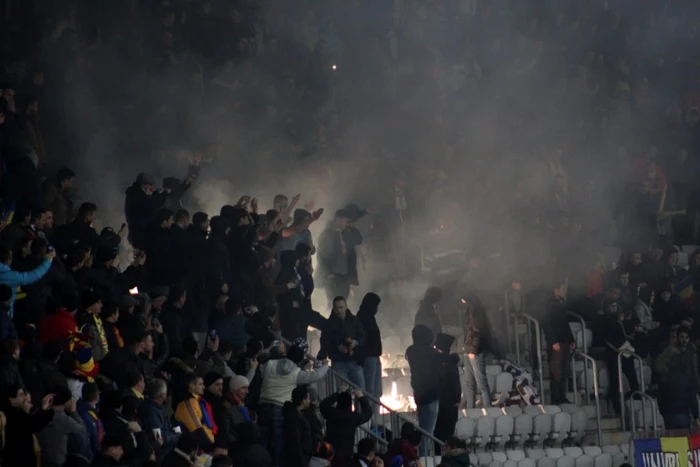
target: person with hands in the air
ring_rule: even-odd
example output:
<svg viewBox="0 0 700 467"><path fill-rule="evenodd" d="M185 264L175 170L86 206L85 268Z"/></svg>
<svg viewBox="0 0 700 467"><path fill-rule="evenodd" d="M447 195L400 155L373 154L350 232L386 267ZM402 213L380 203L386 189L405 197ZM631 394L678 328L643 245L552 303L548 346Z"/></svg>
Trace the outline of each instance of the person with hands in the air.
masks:
<svg viewBox="0 0 700 467"><path fill-rule="evenodd" d="M56 413L51 409L55 395L50 393L42 399L40 408L32 412L32 403L30 394L22 387L17 385L10 385L0 389L2 409L7 419L4 443L0 452L3 467L24 467L37 465L34 441L34 435L44 429L52 420Z"/></svg>
<svg viewBox="0 0 700 467"><path fill-rule="evenodd" d="M541 321L541 326L548 346L551 383L552 404L561 404L570 403L566 397L566 383L570 370L570 356L575 347L574 337L569 326L565 300L566 292L566 284L560 281L555 284L553 291L547 302L546 314Z"/></svg>
<svg viewBox="0 0 700 467"><path fill-rule="evenodd" d="M20 272L12 270L13 254L12 250L6 246L0 246L0 284L8 285L12 291L12 295L8 303L10 317L14 317L14 304L18 287L32 284L40 280L48 271L56 255L55 251L52 250L47 252L42 263L33 270L25 272Z"/></svg>
<svg viewBox="0 0 700 467"><path fill-rule="evenodd" d="M355 433L357 427L369 421L372 416L372 409L368 399L360 389L355 389L354 398L359 404L359 410L353 411L353 392L348 391L332 394L320 403L320 411L326 421L326 432L325 441L331 444L335 450L335 459L347 466L353 456Z"/></svg>

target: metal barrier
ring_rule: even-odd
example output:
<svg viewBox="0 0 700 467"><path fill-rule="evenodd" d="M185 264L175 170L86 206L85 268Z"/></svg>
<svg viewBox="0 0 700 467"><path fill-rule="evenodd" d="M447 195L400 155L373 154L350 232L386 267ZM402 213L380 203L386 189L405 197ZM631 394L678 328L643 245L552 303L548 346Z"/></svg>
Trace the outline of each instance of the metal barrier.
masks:
<svg viewBox="0 0 700 467"><path fill-rule="evenodd" d="M652 429L655 437L658 433L658 425L656 403L654 399L650 396L639 390L631 393L630 400L634 400L635 395L639 396L642 403L642 418L645 432L648 426L646 412L646 401L649 401L652 412ZM634 412L631 415L631 431L633 435L636 431L636 418ZM633 407L631 409L633 412Z"/></svg>
<svg viewBox="0 0 700 467"><path fill-rule="evenodd" d="M603 444L601 422L600 405L597 364L595 359L589 355L579 350L575 350L571 356L571 363L573 368L576 357L581 357L584 361L584 366L586 366L586 362L591 362L593 377L593 386L596 411L597 435L598 445L602 446ZM578 392L574 390L574 403L578 405ZM576 372L572 371L574 388L576 386Z"/></svg>
<svg viewBox="0 0 700 467"><path fill-rule="evenodd" d="M542 403L545 403L544 392L544 384L542 358L541 331L539 321L531 315L526 313L519 313L517 314L513 314L514 320L514 325L516 340L516 348L518 364L521 366L520 359L519 335L518 330L519 318L521 317L526 319L528 323L527 329L528 337L528 345L531 349L532 343L532 339L530 327L530 323L533 323L535 327L535 339L539 378L539 390Z"/></svg>
<svg viewBox="0 0 700 467"><path fill-rule="evenodd" d="M621 408L621 427L623 432L626 431L625 408L622 366L622 359L624 355L628 356L639 361L639 381L641 394L645 394L643 375L643 359L637 354L629 350L624 349L618 352L617 361L618 387L619 396Z"/></svg>
<svg viewBox="0 0 700 467"><path fill-rule="evenodd" d="M588 354L587 342L585 337L586 325L584 318L575 312L567 311L568 315L577 319L577 320L581 325L581 329L583 348L583 353ZM588 377L588 367L587 362L584 361L584 386L586 390L586 404L590 406L590 393ZM578 389L574 383L574 391L577 391ZM575 370L572 366L572 372L575 372Z"/></svg>
<svg viewBox="0 0 700 467"><path fill-rule="evenodd" d="M421 458L426 457L432 457L436 466L436 447L441 447L445 444L420 427L417 420L395 410L385 404L379 399L372 395L367 393L354 383L338 373L330 367L323 381L324 393L319 388L319 400L339 391L339 381L350 389L361 390L373 405L373 415L370 421L371 426L382 428L379 434L371 430L366 426L359 426L354 439L359 442L358 432L364 432L384 446L388 446L390 442L387 430L391 429L393 437L399 438L400 429L404 422L414 424L416 431L421 433L422 437L420 453ZM311 361L317 361L314 356L307 354L306 358ZM288 346L292 343L283 337L280 339Z"/></svg>

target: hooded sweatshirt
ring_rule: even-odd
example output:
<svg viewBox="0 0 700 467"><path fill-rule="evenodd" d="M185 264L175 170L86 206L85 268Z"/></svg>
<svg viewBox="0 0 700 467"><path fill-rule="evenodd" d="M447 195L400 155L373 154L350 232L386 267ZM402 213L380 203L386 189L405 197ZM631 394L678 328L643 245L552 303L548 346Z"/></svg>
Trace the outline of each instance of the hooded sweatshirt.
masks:
<svg viewBox="0 0 700 467"><path fill-rule="evenodd" d="M422 325L414 326L412 333L413 343L406 351L406 358L408 361L411 372L411 384L414 394L415 403L420 406L430 404L439 400L440 392L440 378L436 377L436 370L440 368L443 361L451 361L458 360L459 356L442 354L433 348L432 345L434 338L432 331L427 327Z"/></svg>
<svg viewBox="0 0 700 467"><path fill-rule="evenodd" d="M364 331L365 341L362 351L363 357L379 357L382 353L382 343L380 331L376 321L376 316L381 299L377 294L371 293L367 293L363 299L357 314L357 317Z"/></svg>
<svg viewBox="0 0 700 467"><path fill-rule="evenodd" d="M308 371L302 370L291 360L285 357L277 360L271 360L261 366L262 387L261 385L260 403L264 403L282 406L286 402L290 400L292 391L299 385L307 385L323 379L328 370L328 366L324 365L314 371Z"/></svg>

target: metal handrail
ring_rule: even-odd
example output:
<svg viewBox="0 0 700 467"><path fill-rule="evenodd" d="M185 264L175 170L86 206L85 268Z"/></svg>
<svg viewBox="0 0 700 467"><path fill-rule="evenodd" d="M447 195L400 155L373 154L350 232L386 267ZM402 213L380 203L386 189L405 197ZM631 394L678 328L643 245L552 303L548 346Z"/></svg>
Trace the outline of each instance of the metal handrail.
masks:
<svg viewBox="0 0 700 467"><path fill-rule="evenodd" d="M568 315L577 319L581 324L581 331L583 346L583 352L588 354L587 342L585 337L586 325L585 321L583 317L576 313L571 311L567 311ZM586 404L590 406L590 397L588 381L588 368L584 361L584 384L586 391ZM579 390L574 384L574 391ZM575 335L574 338L575 341Z"/></svg>
<svg viewBox="0 0 700 467"><path fill-rule="evenodd" d="M392 409L386 405L379 399L372 395L365 392L362 388L336 372L330 365L327 373L335 377L343 383L356 390L362 390L364 396L368 398L372 402L378 406L383 408L393 416L404 422L411 423L417 431L430 440L436 445L443 446L444 444L440 439L435 438L433 434L429 433L420 427L415 421ZM317 359L313 356L309 354L306 354L306 358L311 361L316 361ZM285 345L291 345L291 342L283 337L281 339Z"/></svg>
<svg viewBox="0 0 700 467"><path fill-rule="evenodd" d="M622 366L622 359L623 355L627 355L639 361L640 364L639 369L640 376L639 381L641 394L645 394L643 379L643 359L638 354L626 349L618 351L617 361L618 387L621 408L621 423L622 431L624 432L626 427L623 379Z"/></svg>
<svg viewBox="0 0 700 467"><path fill-rule="evenodd" d="M586 366L585 361L590 361L592 366L593 378L593 386L595 401L596 412L597 434L598 445L601 446L603 445L601 422L599 389L598 382L597 363L595 359L589 355L579 350L575 350L571 356L572 367L577 356L584 359L584 366ZM574 402L578 405L578 395L577 391L574 391ZM573 382L575 388L576 386L576 371L573 372Z"/></svg>
<svg viewBox="0 0 700 467"><path fill-rule="evenodd" d="M658 433L658 423L656 409L656 402L652 397L641 391L638 390L631 393L630 400L634 400L634 395L639 395L642 402L642 418L644 426L644 430L646 431L648 425L647 422L646 410L646 406L645 402L649 400L652 412L652 422L653 426L652 429L655 437ZM631 429L633 435L636 431L636 418L633 412L631 418Z"/></svg>
<svg viewBox="0 0 700 467"><path fill-rule="evenodd" d="M536 336L535 336L539 378L539 389L542 403L545 403L544 390L544 385L543 370L542 359L541 336L541 330L539 321L531 315L527 313L522 312L517 316L522 316L530 322L534 323ZM528 323L528 334L530 335L530 327ZM531 336L528 343L531 347ZM517 324L517 317L516 319L516 326ZM516 336L517 334L517 328L516 330Z"/></svg>

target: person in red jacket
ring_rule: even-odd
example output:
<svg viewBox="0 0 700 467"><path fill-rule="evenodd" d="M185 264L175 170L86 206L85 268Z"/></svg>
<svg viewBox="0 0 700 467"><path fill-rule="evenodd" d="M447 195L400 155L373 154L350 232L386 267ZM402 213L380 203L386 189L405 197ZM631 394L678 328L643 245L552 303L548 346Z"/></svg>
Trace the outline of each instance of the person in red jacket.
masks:
<svg viewBox="0 0 700 467"><path fill-rule="evenodd" d="M64 299L61 307L56 310L54 314L50 314L46 316L40 321L38 331L39 342L43 344L57 339L68 340L70 336L79 332L76 317L78 309L78 301L73 295Z"/></svg>

